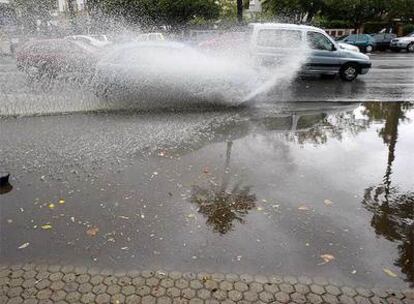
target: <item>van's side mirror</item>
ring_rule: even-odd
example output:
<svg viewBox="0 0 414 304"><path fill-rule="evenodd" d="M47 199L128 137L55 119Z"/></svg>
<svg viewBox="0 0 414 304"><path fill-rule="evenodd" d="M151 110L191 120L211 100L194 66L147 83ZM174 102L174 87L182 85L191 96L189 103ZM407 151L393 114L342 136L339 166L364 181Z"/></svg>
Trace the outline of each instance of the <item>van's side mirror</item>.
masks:
<svg viewBox="0 0 414 304"><path fill-rule="evenodd" d="M332 48L331 51L336 51L337 49L335 45L336 44L332 44Z"/></svg>

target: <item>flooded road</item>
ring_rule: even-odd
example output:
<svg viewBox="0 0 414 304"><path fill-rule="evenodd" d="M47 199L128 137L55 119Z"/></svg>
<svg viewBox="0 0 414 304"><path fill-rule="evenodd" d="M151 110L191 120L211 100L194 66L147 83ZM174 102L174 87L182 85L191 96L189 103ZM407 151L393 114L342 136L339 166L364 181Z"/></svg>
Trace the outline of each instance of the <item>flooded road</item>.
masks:
<svg viewBox="0 0 414 304"><path fill-rule="evenodd" d="M5 262L67 263L120 269L139 268L178 269L182 271L205 271L322 276L338 279L350 284L402 287L414 284L414 189L412 152L414 148L414 108L410 103L297 103L264 104L249 109L195 113L132 113L114 112L0 119L0 169L11 173L10 185L0 193L0 259Z"/></svg>

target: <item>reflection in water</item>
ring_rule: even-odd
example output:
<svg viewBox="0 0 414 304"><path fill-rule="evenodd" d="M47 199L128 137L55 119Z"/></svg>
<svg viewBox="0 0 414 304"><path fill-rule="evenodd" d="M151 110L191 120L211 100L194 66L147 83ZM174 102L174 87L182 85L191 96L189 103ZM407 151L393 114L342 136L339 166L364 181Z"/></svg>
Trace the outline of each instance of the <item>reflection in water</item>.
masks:
<svg viewBox="0 0 414 304"><path fill-rule="evenodd" d="M13 186L9 183L8 182L4 185L0 186L0 195L9 193L10 192L13 190Z"/></svg>
<svg viewBox="0 0 414 304"><path fill-rule="evenodd" d="M388 154L386 170L382 183L377 186L373 186L366 189L363 202L362 203L366 209L373 213L371 224L377 234L383 236L390 241L398 243L399 258L395 261L395 265L401 268L407 279L414 286L414 192L400 193L397 187L392 187L391 183L392 171L392 165L395 158L395 154L398 137L398 130L399 122L406 119L405 112L412 107L408 104L394 103L392 104L370 104L366 105L365 114L372 120L385 120L385 126L377 133L388 147Z"/></svg>
<svg viewBox="0 0 414 304"><path fill-rule="evenodd" d="M237 183L233 188L229 189L229 166L231 154L232 142L227 142L227 149L224 173L221 186L211 183L210 187L206 188L198 186L193 186L191 201L199 206L198 212L207 217L207 225L212 226L213 231L221 234L225 234L233 229L234 223L236 221L240 223L244 223L244 217L249 213L247 212L255 207L256 197L255 195L250 193L250 187L242 187Z"/></svg>

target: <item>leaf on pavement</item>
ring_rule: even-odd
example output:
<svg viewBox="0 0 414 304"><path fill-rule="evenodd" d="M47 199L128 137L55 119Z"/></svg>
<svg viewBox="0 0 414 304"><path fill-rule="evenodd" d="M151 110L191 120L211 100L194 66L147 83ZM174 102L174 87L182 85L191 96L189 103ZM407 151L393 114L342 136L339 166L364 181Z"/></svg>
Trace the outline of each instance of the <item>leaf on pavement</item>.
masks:
<svg viewBox="0 0 414 304"><path fill-rule="evenodd" d="M87 228L86 234L89 236L97 236L95 235L99 232L99 228L95 227L93 227L88 229Z"/></svg>
<svg viewBox="0 0 414 304"><path fill-rule="evenodd" d="M65 200L64 199L60 199L58 203L60 204L64 204L65 202Z"/></svg>
<svg viewBox="0 0 414 304"><path fill-rule="evenodd" d="M52 229L52 225L48 224L44 224L46 225L42 225L41 227L43 230L47 230Z"/></svg>
<svg viewBox="0 0 414 304"><path fill-rule="evenodd" d="M27 242L18 247L18 249L22 249L26 248L31 244Z"/></svg>
<svg viewBox="0 0 414 304"><path fill-rule="evenodd" d="M336 258L332 255L330 254L324 254L319 256L324 260L324 261L323 265L324 264L328 263L334 260Z"/></svg>
<svg viewBox="0 0 414 304"><path fill-rule="evenodd" d="M394 278L397 277L397 274L396 274L392 271L386 268L384 268L383 271L389 276Z"/></svg>
<svg viewBox="0 0 414 304"><path fill-rule="evenodd" d="M298 210L302 211L306 211L310 210L310 208L306 206L302 205L303 206L298 207Z"/></svg>
<svg viewBox="0 0 414 304"><path fill-rule="evenodd" d="M54 209L55 208L55 204L51 203L48 205L49 210L50 209Z"/></svg>
<svg viewBox="0 0 414 304"><path fill-rule="evenodd" d="M324 199L324 204L328 206L334 205L333 204L333 202L331 200L327 199L325 201Z"/></svg>

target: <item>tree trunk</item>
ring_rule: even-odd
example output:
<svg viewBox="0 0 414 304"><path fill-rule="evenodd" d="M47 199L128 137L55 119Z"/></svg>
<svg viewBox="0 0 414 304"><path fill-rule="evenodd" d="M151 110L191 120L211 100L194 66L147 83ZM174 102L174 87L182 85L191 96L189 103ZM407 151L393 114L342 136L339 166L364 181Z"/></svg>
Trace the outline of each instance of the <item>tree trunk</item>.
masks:
<svg viewBox="0 0 414 304"><path fill-rule="evenodd" d="M242 23L243 21L243 0L237 0L237 19L239 23Z"/></svg>
<svg viewBox="0 0 414 304"><path fill-rule="evenodd" d="M67 0L68 9L69 15L69 20L72 33L75 29L75 10L73 2L73 0Z"/></svg>

